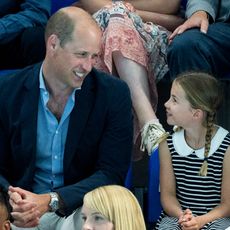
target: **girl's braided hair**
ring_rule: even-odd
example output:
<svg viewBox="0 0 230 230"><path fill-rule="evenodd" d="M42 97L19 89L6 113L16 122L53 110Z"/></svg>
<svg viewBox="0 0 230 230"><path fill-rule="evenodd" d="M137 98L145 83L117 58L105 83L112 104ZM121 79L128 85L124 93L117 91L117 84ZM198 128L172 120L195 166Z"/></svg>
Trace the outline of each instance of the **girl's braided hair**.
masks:
<svg viewBox="0 0 230 230"><path fill-rule="evenodd" d="M200 109L206 112L206 118L203 122L203 126L207 128L205 139L205 145L204 160L202 165L200 169L199 175L203 176L207 176L208 164L208 157L211 144L211 140L215 121L216 117L216 113L221 104L223 97L222 91L219 83L216 78L207 73L201 72L190 72L179 75L174 81L181 86L185 93L186 97L190 104L192 108L196 109ZM178 127L176 131L180 129L178 129Z"/></svg>

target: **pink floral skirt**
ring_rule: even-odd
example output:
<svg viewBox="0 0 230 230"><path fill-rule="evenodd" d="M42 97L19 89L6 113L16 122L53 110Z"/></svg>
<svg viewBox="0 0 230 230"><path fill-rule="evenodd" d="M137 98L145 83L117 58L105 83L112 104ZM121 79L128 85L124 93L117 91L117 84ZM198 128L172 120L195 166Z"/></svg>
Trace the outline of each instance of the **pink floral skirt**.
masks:
<svg viewBox="0 0 230 230"><path fill-rule="evenodd" d="M151 102L154 111L156 111L157 103L157 95L156 82L162 78L168 70L168 67L166 63L166 53L169 31L162 27L151 23L144 23L140 17L135 12L135 10L131 4L119 1L116 1L104 7L95 13L93 16L103 31L101 55L95 65L96 68L109 73L113 74L116 72L113 64L112 53L115 51L120 51L124 57L144 66L148 73L148 78L150 90ZM134 141L135 143L142 127L139 127L136 116L135 115L134 129L135 127Z"/></svg>

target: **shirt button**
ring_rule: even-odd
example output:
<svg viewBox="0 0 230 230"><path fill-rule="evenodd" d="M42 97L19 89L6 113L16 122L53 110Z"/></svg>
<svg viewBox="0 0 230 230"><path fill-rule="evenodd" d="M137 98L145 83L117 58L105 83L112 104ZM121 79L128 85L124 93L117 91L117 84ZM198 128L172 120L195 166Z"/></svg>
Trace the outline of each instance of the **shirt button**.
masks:
<svg viewBox="0 0 230 230"><path fill-rule="evenodd" d="M55 154L54 159L58 159L58 156L56 155Z"/></svg>

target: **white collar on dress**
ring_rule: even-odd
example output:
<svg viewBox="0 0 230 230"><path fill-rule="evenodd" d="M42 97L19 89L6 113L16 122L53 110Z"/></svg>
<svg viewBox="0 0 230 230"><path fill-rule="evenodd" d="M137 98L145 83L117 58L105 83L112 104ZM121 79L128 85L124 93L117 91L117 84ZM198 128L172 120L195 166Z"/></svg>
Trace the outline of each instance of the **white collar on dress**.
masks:
<svg viewBox="0 0 230 230"><path fill-rule="evenodd" d="M173 144L177 153L182 156L187 156L195 152L196 156L201 159L204 159L204 147L196 150L192 148L186 143L184 135L184 129L174 133L173 134L172 138ZM228 133L228 131L221 127L217 126L218 128L218 129L211 141L211 145L209 153L208 157L209 156L211 156L217 150L224 139Z"/></svg>

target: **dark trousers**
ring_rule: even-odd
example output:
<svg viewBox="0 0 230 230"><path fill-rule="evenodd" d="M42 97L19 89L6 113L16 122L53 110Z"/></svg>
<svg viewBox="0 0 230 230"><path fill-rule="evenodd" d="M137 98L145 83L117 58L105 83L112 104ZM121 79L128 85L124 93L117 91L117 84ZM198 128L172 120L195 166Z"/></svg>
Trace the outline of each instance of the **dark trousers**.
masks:
<svg viewBox="0 0 230 230"><path fill-rule="evenodd" d="M30 28L26 29L18 36L13 40L10 42L6 44L0 44L0 69L15 69L22 68L29 65L36 63L44 59L45 55L45 47L44 32L44 28L42 27L33 27L35 28Z"/></svg>
<svg viewBox="0 0 230 230"><path fill-rule="evenodd" d="M197 71L201 70L212 74L217 77L222 77L228 72L230 72L230 23L222 23L220 22L209 25L209 28L207 34L201 33L199 29L192 29L185 32L180 35L176 36L173 41L169 46L168 51L168 63L170 71L170 76L173 80L178 74L189 71Z"/></svg>

